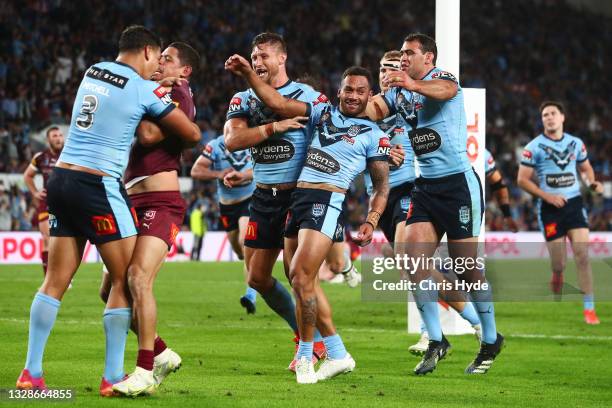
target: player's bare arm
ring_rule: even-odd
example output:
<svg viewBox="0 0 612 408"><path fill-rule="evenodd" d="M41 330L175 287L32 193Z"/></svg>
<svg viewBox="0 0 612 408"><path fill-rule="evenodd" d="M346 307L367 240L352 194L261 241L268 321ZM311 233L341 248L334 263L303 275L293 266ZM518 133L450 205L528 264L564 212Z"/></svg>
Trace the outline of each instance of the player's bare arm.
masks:
<svg viewBox="0 0 612 408"><path fill-rule="evenodd" d="M235 170L230 170L223 178L223 182L226 187L231 188L238 186L248 183L253 179L253 170L252 168L243 172Z"/></svg>
<svg viewBox="0 0 612 408"><path fill-rule="evenodd" d="M275 113L285 118L292 118L298 116L305 116L308 110L308 105L303 102L286 98L279 93L271 86L267 84L259 78L246 59L238 55L233 55L225 62L225 68L236 75L241 76L249 83L249 85L266 106L270 108Z"/></svg>
<svg viewBox="0 0 612 408"><path fill-rule="evenodd" d="M563 195L555 195L544 192L532 179L534 175L534 169L528 166L520 165L517 178L517 182L518 186L533 195L558 208L562 207L566 204L567 200Z"/></svg>
<svg viewBox="0 0 612 408"><path fill-rule="evenodd" d="M510 215L510 202L508 189L504 182L501 174L498 170L494 170L487 176L487 180L496 199L504 215L504 220L509 229L513 232L517 232L518 228L515 222Z"/></svg>
<svg viewBox="0 0 612 408"><path fill-rule="evenodd" d="M34 198L38 201L42 200L46 198L46 192L44 189L38 190L35 185L34 178L37 173L37 169L33 164L29 164L25 171L23 175L24 177L24 182L32 196Z"/></svg>
<svg viewBox="0 0 612 408"><path fill-rule="evenodd" d="M174 109L158 122L164 132L167 132L172 135L177 137L182 140L184 147L188 148L197 145L201 138L201 133L199 128L195 123L191 122L184 112L179 109Z"/></svg>
<svg viewBox="0 0 612 408"><path fill-rule="evenodd" d="M593 191L599 194L603 194L604 190L603 184L595 179L595 174L593 169L588 159L577 165L578 169L585 184Z"/></svg>
<svg viewBox="0 0 612 408"><path fill-rule="evenodd" d="M453 81L440 79L428 80L413 80L406 72L400 71L390 71L385 74L383 78L383 86L396 87L398 86L430 98L441 101L448 100L454 97L458 91L458 87L457 83Z"/></svg>
<svg viewBox="0 0 612 408"><path fill-rule="evenodd" d="M302 116L298 116L293 118L267 124L252 128L249 128L247 122L244 118L232 118L227 120L224 126L224 139L227 149L231 152L248 148L255 146L266 140L276 133L282 133L290 129L299 129L305 126L302 122L307 120L307 117Z"/></svg>
<svg viewBox="0 0 612 408"><path fill-rule="evenodd" d="M373 187L373 192L370 199L370 207L366 221L360 226L358 234L354 241L361 246L367 245L372 239L374 229L376 228L381 215L384 211L386 207L389 193L389 186L388 182L389 174L389 166L387 161L371 161L367 166L371 176Z"/></svg>
<svg viewBox="0 0 612 408"><path fill-rule="evenodd" d="M212 161L204 156L200 156L196 161L192 167L190 174L192 178L200 180L215 180L217 179L222 180L226 174L228 174L232 169L226 169L222 171L218 171L211 169Z"/></svg>

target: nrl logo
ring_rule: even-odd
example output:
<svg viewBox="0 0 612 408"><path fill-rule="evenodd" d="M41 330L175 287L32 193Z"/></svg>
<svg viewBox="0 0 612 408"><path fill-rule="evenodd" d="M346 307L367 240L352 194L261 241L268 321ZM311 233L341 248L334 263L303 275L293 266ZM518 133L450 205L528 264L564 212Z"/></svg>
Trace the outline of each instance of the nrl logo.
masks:
<svg viewBox="0 0 612 408"><path fill-rule="evenodd" d="M313 217L319 217L323 215L325 211L326 207L326 205L325 204L315 203L312 208L312 213Z"/></svg>
<svg viewBox="0 0 612 408"><path fill-rule="evenodd" d="M470 214L469 207L467 206L461 206L459 210L459 219L462 224L465 224L469 223L470 219Z"/></svg>

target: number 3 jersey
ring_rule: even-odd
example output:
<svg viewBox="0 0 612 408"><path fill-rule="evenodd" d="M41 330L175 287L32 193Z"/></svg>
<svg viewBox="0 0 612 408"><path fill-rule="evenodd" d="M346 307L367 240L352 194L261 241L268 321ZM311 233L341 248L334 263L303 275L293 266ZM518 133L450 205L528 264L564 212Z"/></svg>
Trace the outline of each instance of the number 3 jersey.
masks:
<svg viewBox="0 0 612 408"><path fill-rule="evenodd" d="M175 107L168 93L157 83L143 79L132 67L119 62L102 62L92 66L87 70L78 90L74 104L69 132L64 148L58 161L82 166L104 172L115 178L121 177L127 165L130 148L134 139L135 130L144 115L156 120L161 119Z"/></svg>
<svg viewBox="0 0 612 408"><path fill-rule="evenodd" d="M347 190L356 176L365 170L367 162L379 160L387 161L391 146L389 139L383 131L372 121L363 118L349 117L342 114L338 108L325 103L311 104L308 130L312 137L305 164L298 181L314 183L327 183Z"/></svg>
<svg viewBox="0 0 612 408"><path fill-rule="evenodd" d="M466 151L467 137L467 128L463 92L456 79L453 75L435 67L421 80L447 80L457 84L457 94L449 100L440 101L397 87L393 87L383 95L391 114L398 114L405 123L411 127L408 136L418 163L421 174L424 178L438 178L468 171L471 167Z"/></svg>
<svg viewBox="0 0 612 408"><path fill-rule="evenodd" d="M264 184L291 183L296 181L304 163L305 155L309 140L306 134L306 129L293 129L282 133L273 135L265 141L251 148L252 158L254 162L254 178L256 182ZM236 93L231 100L227 114L225 119L242 118L246 119L249 127L254 127L280 120L256 95L252 88L248 90ZM308 85L288 80L286 84L276 89L284 97L308 103L318 101L322 103L327 102L327 98Z"/></svg>
<svg viewBox="0 0 612 408"><path fill-rule="evenodd" d="M553 140L542 134L533 139L525 148L522 154L521 164L535 169L539 180L539 187L544 191L551 194L561 195L569 199L580 195L580 186L577 168L577 163L581 163L588 159L585 145L581 139L566 133L558 140Z"/></svg>

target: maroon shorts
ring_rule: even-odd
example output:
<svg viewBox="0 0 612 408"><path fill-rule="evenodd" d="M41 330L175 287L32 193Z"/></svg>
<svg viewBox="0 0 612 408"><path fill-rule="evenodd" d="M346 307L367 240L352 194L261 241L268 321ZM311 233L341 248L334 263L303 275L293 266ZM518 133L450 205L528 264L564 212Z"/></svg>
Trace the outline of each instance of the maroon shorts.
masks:
<svg viewBox="0 0 612 408"><path fill-rule="evenodd" d="M183 222L186 209L186 204L179 191L161 191L157 192L150 192L135 194L129 196L138 218L138 235L155 236L167 243L169 249L171 248Z"/></svg>
<svg viewBox="0 0 612 408"><path fill-rule="evenodd" d="M36 212L32 220L32 226L36 226L41 222L48 220L49 216L48 207L46 199L42 199L44 200L40 200L39 204L38 204Z"/></svg>

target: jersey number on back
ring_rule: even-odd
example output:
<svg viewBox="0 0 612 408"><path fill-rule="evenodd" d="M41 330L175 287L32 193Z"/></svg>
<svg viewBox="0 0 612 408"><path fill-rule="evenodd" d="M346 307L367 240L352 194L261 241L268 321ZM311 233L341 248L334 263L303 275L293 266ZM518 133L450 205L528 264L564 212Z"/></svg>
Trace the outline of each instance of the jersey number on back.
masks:
<svg viewBox="0 0 612 408"><path fill-rule="evenodd" d="M94 95L84 95L82 105L79 114L76 120L76 124L78 128L82 130L86 130L90 128L93 124L94 120L94 113L98 106L98 98Z"/></svg>

